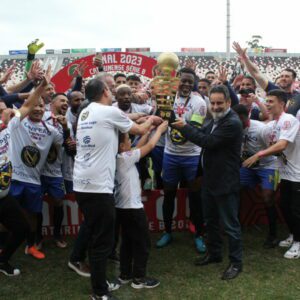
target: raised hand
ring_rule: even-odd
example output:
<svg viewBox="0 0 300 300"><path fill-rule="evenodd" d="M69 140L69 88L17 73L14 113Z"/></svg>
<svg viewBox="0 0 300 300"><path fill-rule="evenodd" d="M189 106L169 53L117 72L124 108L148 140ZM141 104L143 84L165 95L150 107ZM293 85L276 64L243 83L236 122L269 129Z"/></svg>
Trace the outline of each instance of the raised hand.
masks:
<svg viewBox="0 0 300 300"><path fill-rule="evenodd" d="M248 48L242 48L238 42L233 42L233 44L232 48L236 51L239 56L239 59L242 61L246 59L247 59L247 53L246 55L247 49Z"/></svg>
<svg viewBox="0 0 300 300"><path fill-rule="evenodd" d="M227 70L224 66L220 66L219 70L218 79L220 81L223 83L225 83L227 80L228 74Z"/></svg>
<svg viewBox="0 0 300 300"><path fill-rule="evenodd" d="M195 71L196 69L197 64L196 61L190 58L189 57L185 63L185 67L189 68Z"/></svg>
<svg viewBox="0 0 300 300"><path fill-rule="evenodd" d="M14 61L12 65L13 66L11 66L5 71L3 75L0 79L0 84L3 84L10 80L11 77L14 72L16 66L16 62Z"/></svg>
<svg viewBox="0 0 300 300"><path fill-rule="evenodd" d="M43 71L41 67L40 62L36 60L32 64L29 71L27 72L25 72L27 79L32 80L41 80L43 76Z"/></svg>

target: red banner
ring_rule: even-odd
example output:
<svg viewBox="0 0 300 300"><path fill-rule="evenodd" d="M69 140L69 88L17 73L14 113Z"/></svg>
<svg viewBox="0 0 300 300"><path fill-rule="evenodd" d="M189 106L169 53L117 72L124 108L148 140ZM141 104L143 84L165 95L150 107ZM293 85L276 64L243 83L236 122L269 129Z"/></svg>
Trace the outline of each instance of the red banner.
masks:
<svg viewBox="0 0 300 300"><path fill-rule="evenodd" d="M163 191L157 190L146 192L143 193L143 201L145 210L148 218L149 230L152 232L160 232L164 231L164 225L162 212L163 196L164 198ZM254 198L245 197L241 201L240 220L243 225L266 224L267 222L265 211L265 207L262 198L258 197ZM78 208L77 202L75 200L74 194L69 194L65 196L64 207L65 216L63 221L62 232L63 235L77 235L83 217ZM183 231L188 228L190 212L186 190L178 190L176 199L175 200L175 207L173 216L172 227L173 231ZM52 206L47 197L44 199L43 212L43 235L48 236L53 235L53 222L49 216L53 216ZM277 202L279 198L279 193L276 193Z"/></svg>
<svg viewBox="0 0 300 300"><path fill-rule="evenodd" d="M102 57L103 67L105 72L110 72L114 73L118 72L127 73L133 73L147 77L152 79L152 69L157 63L155 59L142 55L136 53L122 52L106 52L102 53ZM70 87L73 78L74 71L82 61L88 64L83 77L90 77L98 73L98 69L93 64L93 57L96 55L90 55L74 61L62 69L57 73L53 76L52 81L55 84L56 92L66 92Z"/></svg>

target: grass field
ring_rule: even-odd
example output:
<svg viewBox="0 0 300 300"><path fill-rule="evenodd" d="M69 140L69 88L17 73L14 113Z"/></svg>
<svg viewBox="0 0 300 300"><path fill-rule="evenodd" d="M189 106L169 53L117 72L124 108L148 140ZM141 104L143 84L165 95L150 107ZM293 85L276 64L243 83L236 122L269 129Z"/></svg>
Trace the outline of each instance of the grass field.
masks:
<svg viewBox="0 0 300 300"><path fill-rule="evenodd" d="M153 247L149 264L148 275L159 278L162 284L157 288L152 290L135 290L129 286L123 286L113 294L119 299L219 299L300 299L300 260L288 260L283 258L284 250L279 248L269 250L265 250L261 247L265 234L265 228L258 230L254 227L243 229L244 249L244 270L239 277L234 280L227 282L220 280L221 273L227 266L228 262L226 257L223 263L204 267L197 267L193 265L193 261L196 256L191 235L187 232L174 234L174 243L166 248L157 250ZM51 241L47 241L45 248L46 257L45 261L37 261L22 254L23 248L14 256L13 264L20 266L22 274L16 278L8 278L0 273L0 300L19 300L27 299L34 300L87 299L91 291L89 279L81 277L67 268L68 255L73 241L69 239L70 248L63 250L55 248ZM108 267L110 279L118 275L118 266L110 262ZM286 237L285 229L281 228L280 237ZM159 235L153 233L152 238L153 244Z"/></svg>

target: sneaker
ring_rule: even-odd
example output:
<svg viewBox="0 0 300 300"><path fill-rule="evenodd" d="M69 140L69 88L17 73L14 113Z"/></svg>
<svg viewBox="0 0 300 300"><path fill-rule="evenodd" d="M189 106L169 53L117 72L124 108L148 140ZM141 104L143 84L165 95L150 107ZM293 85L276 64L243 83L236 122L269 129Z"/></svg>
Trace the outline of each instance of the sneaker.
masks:
<svg viewBox="0 0 300 300"><path fill-rule="evenodd" d="M91 276L90 271L90 269L88 265L84 262L73 262L69 261L68 263L68 267L74 271L79 275L85 277L89 277Z"/></svg>
<svg viewBox="0 0 300 300"><path fill-rule="evenodd" d="M121 284L121 282L117 279L111 281L109 281L111 282L107 281L108 287L109 292L114 291L120 288Z"/></svg>
<svg viewBox="0 0 300 300"><path fill-rule="evenodd" d="M118 278L118 280L121 284L122 285L129 283L132 279L132 277L128 276L120 275Z"/></svg>
<svg viewBox="0 0 300 300"><path fill-rule="evenodd" d="M35 248L35 246L31 246L31 247L26 246L25 249L25 253L26 255L30 255L37 259L43 259L45 258L45 254Z"/></svg>
<svg viewBox="0 0 300 300"><path fill-rule="evenodd" d="M160 283L157 279L151 278L150 278L144 277L146 278L142 278L136 279L138 278L133 279L131 286L136 289L149 288L153 288L157 287Z"/></svg>
<svg viewBox="0 0 300 300"><path fill-rule="evenodd" d="M11 277L20 275L20 270L11 266L8 262L4 263L0 263L0 272L7 276L10 276Z"/></svg>
<svg viewBox="0 0 300 300"><path fill-rule="evenodd" d="M172 235L169 233L164 233L161 238L157 241L156 246L158 248L162 248L166 246L172 242Z"/></svg>
<svg viewBox="0 0 300 300"><path fill-rule="evenodd" d="M195 241L195 245L198 252L201 253L205 253L206 251L206 246L202 236L197 236L199 237L196 237L194 241Z"/></svg>
<svg viewBox="0 0 300 300"><path fill-rule="evenodd" d="M292 246L293 242L293 236L291 233L288 238L282 241L280 241L279 245L280 247L284 247L287 248Z"/></svg>
<svg viewBox="0 0 300 300"><path fill-rule="evenodd" d="M151 190L152 188L152 180L149 178L148 177L145 181L143 188L145 190Z"/></svg>
<svg viewBox="0 0 300 300"><path fill-rule="evenodd" d="M279 241L276 237L270 236L268 236L266 240L264 242L263 246L265 249L269 249L277 247L279 243Z"/></svg>
<svg viewBox="0 0 300 300"><path fill-rule="evenodd" d="M90 300L119 300L110 294L108 294L101 296L99 296L95 294L94 294L90 296Z"/></svg>
<svg viewBox="0 0 300 300"><path fill-rule="evenodd" d="M59 249L63 249L67 247L67 242L61 239L55 239L55 243L56 247L61 248Z"/></svg>
<svg viewBox="0 0 300 300"><path fill-rule="evenodd" d="M300 242L293 242L293 243L290 249L284 254L284 258L291 259L296 259L300 258Z"/></svg>

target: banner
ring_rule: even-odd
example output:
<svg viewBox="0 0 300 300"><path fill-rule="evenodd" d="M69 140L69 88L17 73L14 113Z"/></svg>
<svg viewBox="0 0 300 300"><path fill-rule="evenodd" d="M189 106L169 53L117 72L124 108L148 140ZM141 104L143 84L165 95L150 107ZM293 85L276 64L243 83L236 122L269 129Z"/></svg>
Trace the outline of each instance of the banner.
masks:
<svg viewBox="0 0 300 300"><path fill-rule="evenodd" d="M26 54L27 56L28 50L9 50L9 55L21 55Z"/></svg>
<svg viewBox="0 0 300 300"><path fill-rule="evenodd" d="M73 48L75 49L71 49L71 53L92 53L96 52L96 49L94 48Z"/></svg>
<svg viewBox="0 0 300 300"><path fill-rule="evenodd" d="M150 52L150 48L145 47L143 48L127 48L126 47L125 52Z"/></svg>
<svg viewBox="0 0 300 300"><path fill-rule="evenodd" d="M164 195L162 190L143 191L143 199L144 207L148 220L149 232L162 232L165 230L163 220L162 207ZM240 220L241 224L246 225L263 224L267 224L267 220L265 212L265 207L262 198L257 197L253 198L246 197L241 199ZM67 235L76 236L78 233L79 227L84 218L78 208L78 204L75 200L74 194L69 194L65 196L64 205L64 217L62 229L62 234ZM187 230L189 223L189 218L190 214L188 196L187 190L181 189L177 191L173 216L172 227L173 231L183 231ZM45 196L43 208L43 235L48 236L53 235L53 220L49 217L53 215L53 206L47 197ZM276 198L278 204L279 202L279 193L277 191ZM279 217L281 212L278 209ZM283 222L282 217L279 221Z"/></svg>
<svg viewBox="0 0 300 300"><path fill-rule="evenodd" d="M181 48L181 52L205 52L205 48Z"/></svg>
<svg viewBox="0 0 300 300"><path fill-rule="evenodd" d="M120 48L101 48L101 52L120 52L123 50Z"/></svg>
<svg viewBox="0 0 300 300"><path fill-rule="evenodd" d="M120 52L108 52L102 53L102 57L103 67L105 72L112 72L133 73L145 76L145 77L152 78L152 69L157 63L155 59L142 55L134 53ZM74 71L81 62L84 62L88 65L83 76L84 77L90 77L98 73L98 69L93 64L93 59L94 55L89 55L76 60L65 67L58 72L51 80L55 84L56 92L66 92L70 87L73 77Z"/></svg>
<svg viewBox="0 0 300 300"><path fill-rule="evenodd" d="M287 53L287 49L281 48L265 48L265 53Z"/></svg>
<svg viewBox="0 0 300 300"><path fill-rule="evenodd" d="M62 49L62 53L70 53L70 49Z"/></svg>
<svg viewBox="0 0 300 300"><path fill-rule="evenodd" d="M46 54L54 54L54 49L46 49Z"/></svg>

